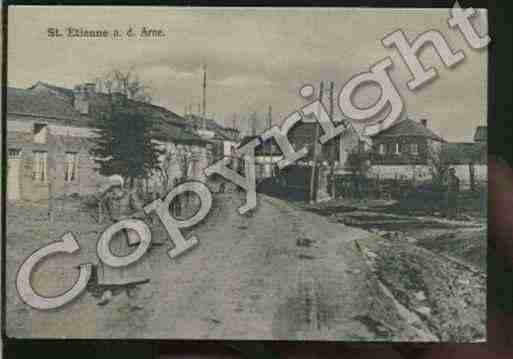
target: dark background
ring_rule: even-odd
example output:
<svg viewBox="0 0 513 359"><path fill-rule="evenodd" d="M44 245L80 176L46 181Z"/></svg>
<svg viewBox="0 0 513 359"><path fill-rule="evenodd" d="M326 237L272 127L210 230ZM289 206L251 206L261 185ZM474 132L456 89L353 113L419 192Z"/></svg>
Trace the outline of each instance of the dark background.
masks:
<svg viewBox="0 0 513 359"><path fill-rule="evenodd" d="M49 358L53 359L64 358L70 359L83 358L156 358L160 355L171 358L185 358L194 355L198 358L272 358L284 358L301 354L300 358L328 357L357 358L359 351L364 351L374 344L353 346L348 350L348 345L341 343L261 342L189 341L142 341L114 340L110 341L80 340L18 340L6 338L2 325L3 349L4 358ZM489 8L490 35L493 39L488 49L490 54L489 81L488 143L490 155L498 156L513 165L513 130L512 101L513 97L512 78L513 60L512 55L513 33L511 1L495 1L461 0L460 7ZM244 6L332 6L419 7L423 8L436 7L448 8L453 6L454 1L441 0L423 1L396 0L388 1L296 1L292 2L278 1L205 1L97 1L25 1L6 1L7 4L28 5L147 5ZM488 257L488 307L513 316L513 267L511 261L507 262L499 256L490 241ZM403 345L401 350L406 358L415 358L418 345ZM6 42L3 43L2 73L6 74L5 58ZM380 345L383 349L382 354L378 351L375 355L386 358L386 346ZM6 29L6 7L3 11L4 36ZM5 84L2 84L2 96L5 101ZM5 218L2 218L3 234L5 234ZM2 293L6 282L2 277ZM488 341L493 343L493 338L489 336ZM512 352L513 354L513 343L509 343ZM2 118L3 126L6 118Z"/></svg>

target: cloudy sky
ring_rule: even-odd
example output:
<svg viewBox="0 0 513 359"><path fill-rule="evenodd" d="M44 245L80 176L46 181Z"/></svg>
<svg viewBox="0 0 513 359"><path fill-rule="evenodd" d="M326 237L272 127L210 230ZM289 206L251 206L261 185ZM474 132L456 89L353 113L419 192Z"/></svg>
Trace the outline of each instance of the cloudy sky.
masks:
<svg viewBox="0 0 513 359"><path fill-rule="evenodd" d="M187 104L193 104L195 112L201 100L201 67L206 64L208 73L207 113L231 125L235 113L239 128L246 130L248 113L256 110L263 119L270 104L273 108L273 122L279 124L284 117L306 103L297 93L304 84L335 83L337 93L349 79L383 58L390 55L395 65L391 75L405 102L407 116L413 119L427 118L432 129L451 141L471 141L476 126L486 124L487 80L487 54L470 49L459 32L447 27L449 10L353 9L289 9L281 8L255 9L86 7L78 8L55 7L49 8L11 7L9 17L8 86L24 88L39 80L68 88L87 81L113 68L125 69L133 68L152 89L154 102L181 114ZM433 50L427 47L420 58L439 69L440 78L414 93L408 90L406 84L410 77L406 67L394 49L383 48L380 38L400 28L412 39L428 29L437 29L445 35L453 49L465 51L466 60L452 70L445 69ZM143 27L163 30L165 36L158 38L107 38L97 39L48 37L47 29L53 27L64 32L67 27L125 32L130 28L139 33ZM378 89L371 87L357 94L356 100L359 105L373 104L379 95ZM484 13L474 22L479 31L486 32L486 19ZM256 129L263 129L263 120Z"/></svg>

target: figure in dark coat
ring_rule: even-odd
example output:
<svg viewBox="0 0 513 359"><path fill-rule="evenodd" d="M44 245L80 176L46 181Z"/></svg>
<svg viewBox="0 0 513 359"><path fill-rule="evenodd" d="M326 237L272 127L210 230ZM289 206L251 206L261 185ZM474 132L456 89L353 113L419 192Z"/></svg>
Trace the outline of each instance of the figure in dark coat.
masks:
<svg viewBox="0 0 513 359"><path fill-rule="evenodd" d="M454 168L450 168L448 174L447 182L446 205L447 217L452 219L457 217L458 211L458 204L457 202L460 184L460 179L456 176Z"/></svg>

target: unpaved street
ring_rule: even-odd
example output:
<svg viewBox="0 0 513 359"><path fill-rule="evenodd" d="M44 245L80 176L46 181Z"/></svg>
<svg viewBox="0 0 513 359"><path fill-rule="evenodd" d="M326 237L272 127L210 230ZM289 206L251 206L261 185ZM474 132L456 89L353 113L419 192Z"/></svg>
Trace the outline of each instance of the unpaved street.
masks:
<svg viewBox="0 0 513 359"><path fill-rule="evenodd" d="M10 336L26 335L36 337L107 337L272 339L363 340L436 340L420 322L401 312L397 302L383 291L355 244L355 240L370 237L369 232L326 221L323 217L294 208L283 201L260 195L258 208L250 216L240 216L235 209L243 202L232 194L216 196L209 216L193 230L201 245L173 261L165 254L169 248L167 244L153 248L144 258L151 282L143 285L134 293L116 295L107 306L98 306L95 299L88 293L61 310L46 312L35 311L22 304L10 288L8 299L8 332ZM35 278L38 289L52 288L51 278L66 277L61 283L70 284L77 272L68 269L83 260L98 263L94 253L95 235L100 232L89 225L87 230L76 227L82 250L80 259L54 258ZM23 246L23 253L14 258L8 254L9 283L14 281L13 268L43 242ZM165 235L160 224L152 225L154 241L165 242ZM31 319L32 329L27 332L20 323Z"/></svg>

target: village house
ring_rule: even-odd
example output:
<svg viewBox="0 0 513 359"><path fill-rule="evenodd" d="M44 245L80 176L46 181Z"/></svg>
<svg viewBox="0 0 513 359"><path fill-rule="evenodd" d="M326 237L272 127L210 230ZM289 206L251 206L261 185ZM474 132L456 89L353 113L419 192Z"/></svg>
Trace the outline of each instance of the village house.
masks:
<svg viewBox="0 0 513 359"><path fill-rule="evenodd" d="M319 138L323 133L321 128L317 123L299 121L291 128L287 136L293 148L297 151L307 147L308 153L293 164L283 169L279 170L276 164L284 157L277 143L272 138L262 143L255 148L255 175L258 183L269 177L278 177L285 192L288 187L303 193L304 197L308 191L313 161L313 154L316 130ZM339 136L318 147L318 152L316 156L317 169L315 178L318 198L328 198L328 178L332 172L336 174L343 170L343 166L352 148L359 142L357 134L349 123L338 118L333 120L337 126L344 126L346 130ZM259 137L255 135L243 137L238 146L239 148Z"/></svg>
<svg viewBox="0 0 513 359"><path fill-rule="evenodd" d="M213 161L219 160L222 156L231 156L233 150L240 139L240 133L238 129L223 126L213 119L204 117L196 114L189 113L183 116L191 127L199 134L204 134L204 138L207 139L212 149L211 153L213 157Z"/></svg>
<svg viewBox="0 0 513 359"><path fill-rule="evenodd" d="M39 200L48 198L50 191L58 196L74 194L82 195L96 192L100 183L105 180L96 170L96 165L90 151L93 145L92 139L96 136L94 129L94 120L109 104L112 99L124 95L117 93L109 95L95 91L94 83L77 86L72 90L39 82L27 89L7 88L7 137L8 159L8 183L7 194L8 200ZM183 117L162 107L127 99L127 107L143 111L151 115L157 122L159 133L156 140L171 151L183 147L196 154L193 160L197 163L191 173L179 173L181 168L180 163L168 168L170 176L201 176L204 168L208 165L207 141L199 136Z"/></svg>
<svg viewBox="0 0 513 359"><path fill-rule="evenodd" d="M429 127L426 119L417 121L407 118L397 122L383 131L371 136L372 146L369 157L371 166L371 173L382 178L392 178L425 179L429 174L428 166L431 159L440 155L442 144L446 142L444 139L432 131Z"/></svg>
<svg viewBox="0 0 513 359"><path fill-rule="evenodd" d="M485 182L487 178L486 164L487 158L486 133L486 126L477 127L474 137L475 142L463 143L449 143L430 129L427 120L423 119L418 122L407 118L396 123L387 129L371 137L372 144L370 151L355 151L368 160L370 165L369 176L384 179L404 179L416 181L422 181L429 180L431 176L431 169L434 161L438 161L456 170L456 174L459 178L463 189L472 187L477 182Z"/></svg>

